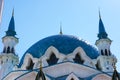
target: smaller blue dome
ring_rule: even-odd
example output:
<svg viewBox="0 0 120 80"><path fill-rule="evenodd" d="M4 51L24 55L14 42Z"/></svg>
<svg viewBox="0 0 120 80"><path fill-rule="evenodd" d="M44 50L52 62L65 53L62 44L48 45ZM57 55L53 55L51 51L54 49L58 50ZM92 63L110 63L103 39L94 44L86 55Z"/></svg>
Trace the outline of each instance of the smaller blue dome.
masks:
<svg viewBox="0 0 120 80"><path fill-rule="evenodd" d="M86 53L87 55L88 56L93 59L94 59L98 57L98 51L92 46L84 41L79 39L74 36L68 35L56 35L48 37L47 37L39 41L33 45L26 51L21 60L20 66L23 62L24 58L27 53L30 53L33 57L38 58L45 54L45 52L50 46L54 46L57 50L58 49L59 52L64 54L66 55L71 53L78 47L82 47Z"/></svg>

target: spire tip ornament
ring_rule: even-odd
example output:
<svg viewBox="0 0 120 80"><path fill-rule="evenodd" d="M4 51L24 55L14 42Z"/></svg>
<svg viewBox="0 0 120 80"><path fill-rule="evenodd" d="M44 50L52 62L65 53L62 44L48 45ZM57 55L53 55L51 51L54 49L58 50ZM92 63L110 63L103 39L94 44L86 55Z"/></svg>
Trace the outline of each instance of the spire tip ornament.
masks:
<svg viewBox="0 0 120 80"><path fill-rule="evenodd" d="M14 16L14 9L13 7L12 16Z"/></svg>
<svg viewBox="0 0 120 80"><path fill-rule="evenodd" d="M62 35L63 34L62 29L62 22L60 22L60 33L58 34Z"/></svg>
<svg viewBox="0 0 120 80"><path fill-rule="evenodd" d="M99 10L99 19L101 19L100 7Z"/></svg>

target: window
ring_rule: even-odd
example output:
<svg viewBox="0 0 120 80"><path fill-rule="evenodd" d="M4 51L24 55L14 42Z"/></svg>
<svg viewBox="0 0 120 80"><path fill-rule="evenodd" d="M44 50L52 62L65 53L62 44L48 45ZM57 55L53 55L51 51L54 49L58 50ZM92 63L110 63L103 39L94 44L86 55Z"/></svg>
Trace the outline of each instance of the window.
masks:
<svg viewBox="0 0 120 80"><path fill-rule="evenodd" d="M105 49L105 55L108 56L107 49Z"/></svg>
<svg viewBox="0 0 120 80"><path fill-rule="evenodd" d="M49 65L52 65L57 63L58 59L53 52L50 56L50 57L47 61Z"/></svg>
<svg viewBox="0 0 120 80"><path fill-rule="evenodd" d="M107 70L109 70L109 67L106 67Z"/></svg>
<svg viewBox="0 0 120 80"><path fill-rule="evenodd" d="M15 53L14 48L12 46L11 53Z"/></svg>
<svg viewBox="0 0 120 80"><path fill-rule="evenodd" d="M101 70L100 65L100 61L98 59L96 66L97 69L100 70Z"/></svg>
<svg viewBox="0 0 120 80"><path fill-rule="evenodd" d="M82 60L80 55L77 53L74 59L73 58L74 62L81 64L85 63L84 62L84 60Z"/></svg>
<svg viewBox="0 0 120 80"><path fill-rule="evenodd" d="M101 50L101 55L104 55L103 50Z"/></svg>
<svg viewBox="0 0 120 80"><path fill-rule="evenodd" d="M31 60L33 59L29 59L28 66L25 68L28 70L32 70L34 65L33 61Z"/></svg>
<svg viewBox="0 0 120 80"><path fill-rule="evenodd" d="M110 49L109 51L109 55L111 55Z"/></svg>
<svg viewBox="0 0 120 80"><path fill-rule="evenodd" d="M6 48L4 46L3 53L7 52L6 51Z"/></svg>
<svg viewBox="0 0 120 80"><path fill-rule="evenodd" d="M10 53L10 47L8 45L7 52L8 53Z"/></svg>

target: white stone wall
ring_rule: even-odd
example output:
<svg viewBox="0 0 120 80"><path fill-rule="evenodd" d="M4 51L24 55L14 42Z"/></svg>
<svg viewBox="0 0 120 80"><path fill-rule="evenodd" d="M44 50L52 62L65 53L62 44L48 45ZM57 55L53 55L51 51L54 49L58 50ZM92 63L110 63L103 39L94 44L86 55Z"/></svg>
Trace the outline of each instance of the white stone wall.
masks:
<svg viewBox="0 0 120 80"><path fill-rule="evenodd" d="M15 47L18 42L18 39L12 36L5 36L7 37L3 37L2 41L4 45L5 48L6 46L6 49L9 45L10 48Z"/></svg>
<svg viewBox="0 0 120 80"><path fill-rule="evenodd" d="M0 63L1 67L0 72L0 79L1 79L14 69L14 66L18 64L19 63L19 59L18 56L15 55L11 53L9 54L1 54L0 57Z"/></svg>
<svg viewBox="0 0 120 80"><path fill-rule="evenodd" d="M116 57L112 55L113 56L102 56L102 55L98 57L97 60L97 61L101 62L99 64L102 70L102 71L107 72L113 72L113 67L114 65L117 61Z"/></svg>

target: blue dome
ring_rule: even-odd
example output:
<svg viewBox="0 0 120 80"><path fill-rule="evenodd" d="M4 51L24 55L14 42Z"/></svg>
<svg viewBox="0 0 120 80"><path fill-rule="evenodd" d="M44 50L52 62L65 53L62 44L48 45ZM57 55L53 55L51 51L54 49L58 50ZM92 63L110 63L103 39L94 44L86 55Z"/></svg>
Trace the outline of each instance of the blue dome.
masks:
<svg viewBox="0 0 120 80"><path fill-rule="evenodd" d="M98 51L92 46L84 41L79 39L74 36L68 35L55 35L53 36L47 37L39 41L30 47L25 53L22 58L22 62L21 60L22 63L24 59L24 55L25 57L26 53L30 53L33 57L38 58L45 54L45 52L50 46L54 46L57 50L58 48L58 51L66 55L73 52L77 47L82 47L86 53L87 55L88 56L93 59L97 58L98 56Z"/></svg>

